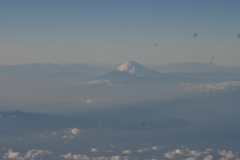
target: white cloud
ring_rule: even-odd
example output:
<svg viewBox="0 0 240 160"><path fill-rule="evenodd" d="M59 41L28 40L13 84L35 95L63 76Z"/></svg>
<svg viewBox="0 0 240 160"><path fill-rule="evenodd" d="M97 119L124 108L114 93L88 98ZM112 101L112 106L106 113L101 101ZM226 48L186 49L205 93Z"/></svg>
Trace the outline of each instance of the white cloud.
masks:
<svg viewBox="0 0 240 160"><path fill-rule="evenodd" d="M70 132L74 135L78 135L80 133L80 129L76 128L72 128L74 129L70 129Z"/></svg>
<svg viewBox="0 0 240 160"><path fill-rule="evenodd" d="M205 156L203 160L213 160L213 156L211 155L207 155L209 156Z"/></svg>
<svg viewBox="0 0 240 160"><path fill-rule="evenodd" d="M79 154L72 155L72 153L69 153L67 154L59 156L65 159L76 160L90 160L90 158L88 156Z"/></svg>
<svg viewBox="0 0 240 160"><path fill-rule="evenodd" d="M116 156L112 156L110 160L128 160L128 157Z"/></svg>
<svg viewBox="0 0 240 160"><path fill-rule="evenodd" d="M141 156L143 156L147 160L173 159L190 160L212 160L217 158L219 160L240 160L238 152L229 151L225 150L219 150L219 151L211 149L207 149L202 151L194 150L192 150L183 146L179 148L172 150L164 152L160 152L163 151L158 149L160 148L155 146L153 147L147 148L143 148L135 152L142 153ZM7 152L3 155L2 159L17 160L43 160L47 159L56 160L122 160L135 159L139 159L139 157L133 157L137 155L136 154L132 154L133 152L132 150L124 150L123 149L122 154L116 155L112 154L115 152L107 152L107 156L95 157L91 157L87 155L85 155L81 153L77 153L73 154L69 152L69 153L61 155L54 155L53 152L46 150L31 149L25 153L15 152L11 149L7 149L9 150L2 148ZM99 152L99 149L95 148L91 148L91 152ZM106 153L106 150L101 150L102 152L100 153ZM148 151L152 153L151 154L147 153L144 152ZM148 156L150 157L146 157L144 156Z"/></svg>
<svg viewBox="0 0 240 160"><path fill-rule="evenodd" d="M88 103L89 104L94 102L94 100L89 99L85 101L87 102L85 103Z"/></svg>
<svg viewBox="0 0 240 160"><path fill-rule="evenodd" d="M210 148L206 149L205 151L209 153L209 152L213 152L214 150Z"/></svg>
<svg viewBox="0 0 240 160"><path fill-rule="evenodd" d="M133 152L130 150L125 150L121 152L124 154L131 154Z"/></svg>
<svg viewBox="0 0 240 160"><path fill-rule="evenodd" d="M8 152L4 154L4 159L12 159L21 160L24 158L20 157L20 153L18 152L14 152L10 150L9 152L8 150Z"/></svg>
<svg viewBox="0 0 240 160"><path fill-rule="evenodd" d="M93 148L92 147L91 152L98 152L98 149L97 148Z"/></svg>
<svg viewBox="0 0 240 160"><path fill-rule="evenodd" d="M56 135L58 133L56 132L52 132L52 135Z"/></svg>
<svg viewBox="0 0 240 160"><path fill-rule="evenodd" d="M62 138L67 139L71 139L76 138L72 135L65 135L63 136L62 137Z"/></svg>
<svg viewBox="0 0 240 160"><path fill-rule="evenodd" d="M98 102L102 103L100 102L108 102L110 99L110 97L104 97L96 98L92 98L88 97L85 102L85 103L90 104Z"/></svg>
<svg viewBox="0 0 240 160"><path fill-rule="evenodd" d="M191 85L187 84L187 89L191 90L195 90L209 92L217 91L230 90L234 90L240 87L240 82L236 81L232 81L234 82L227 82L213 83L205 84L195 85Z"/></svg>
<svg viewBox="0 0 240 160"><path fill-rule="evenodd" d="M40 134L39 137L40 138L46 138L48 136Z"/></svg>
<svg viewBox="0 0 240 160"><path fill-rule="evenodd" d="M98 85L96 84L103 85L112 86L112 85L109 80L95 80L93 81L88 81L82 82L82 84L87 85Z"/></svg>
<svg viewBox="0 0 240 160"><path fill-rule="evenodd" d="M236 155L231 151L230 151L223 150L219 151L219 154L222 156L224 156L224 158L231 159L236 157Z"/></svg>
<svg viewBox="0 0 240 160"><path fill-rule="evenodd" d="M45 150L41 150L34 149L27 151L27 152L24 156L20 156L22 155L18 152L14 152L11 150L10 150L6 153L4 154L3 158L6 159L22 160L34 160L46 158L49 157L47 158L51 157L52 152Z"/></svg>
<svg viewBox="0 0 240 160"><path fill-rule="evenodd" d="M188 157L190 158L186 158L185 160L198 160L194 157Z"/></svg>
<svg viewBox="0 0 240 160"><path fill-rule="evenodd" d="M206 149L205 151L201 151L191 150L182 146L181 148L164 153L164 157L170 159L176 159L193 160L200 160L198 159L207 160L212 160L214 159L213 155L217 156L220 158L217 160L237 160L239 159L238 152L227 151L225 150L216 151L212 149Z"/></svg>
<svg viewBox="0 0 240 160"><path fill-rule="evenodd" d="M52 152L45 150L41 150L34 149L30 150L26 153L25 158L28 159L34 159L35 158L47 156L52 154Z"/></svg>
<svg viewBox="0 0 240 160"><path fill-rule="evenodd" d="M189 155L196 157L198 157L202 155L203 154L199 151L190 151Z"/></svg>
<svg viewBox="0 0 240 160"><path fill-rule="evenodd" d="M156 146L155 146L150 149L154 150L158 150L160 149Z"/></svg>
<svg viewBox="0 0 240 160"><path fill-rule="evenodd" d="M178 158L180 157L184 157L185 159L186 160L194 160L198 158L206 155L207 153L208 155L211 150L200 152L202 151L191 150L183 146L181 148L170 151L165 153L164 156L169 159L174 159L178 157Z"/></svg>
<svg viewBox="0 0 240 160"><path fill-rule="evenodd" d="M165 157L169 159L174 159L176 154L174 151L172 151L165 153L164 156Z"/></svg>
<svg viewBox="0 0 240 160"><path fill-rule="evenodd" d="M144 148L136 151L139 153L143 153L149 150L148 148Z"/></svg>
<svg viewBox="0 0 240 160"><path fill-rule="evenodd" d="M66 131L64 132L68 135L65 135L61 138L70 139L76 138L74 137L76 136L81 132L82 132L80 129L76 128L70 128Z"/></svg>

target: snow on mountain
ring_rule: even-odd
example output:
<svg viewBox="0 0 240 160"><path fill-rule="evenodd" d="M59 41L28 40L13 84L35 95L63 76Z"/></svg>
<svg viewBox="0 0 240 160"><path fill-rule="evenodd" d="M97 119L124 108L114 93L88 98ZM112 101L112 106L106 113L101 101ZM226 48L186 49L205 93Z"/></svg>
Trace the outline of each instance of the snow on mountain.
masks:
<svg viewBox="0 0 240 160"><path fill-rule="evenodd" d="M132 60L130 61L128 61L124 63L116 69L116 71L125 72L127 72L132 75L135 76L141 77L156 78L160 76L162 76L162 74L153 70L150 69Z"/></svg>

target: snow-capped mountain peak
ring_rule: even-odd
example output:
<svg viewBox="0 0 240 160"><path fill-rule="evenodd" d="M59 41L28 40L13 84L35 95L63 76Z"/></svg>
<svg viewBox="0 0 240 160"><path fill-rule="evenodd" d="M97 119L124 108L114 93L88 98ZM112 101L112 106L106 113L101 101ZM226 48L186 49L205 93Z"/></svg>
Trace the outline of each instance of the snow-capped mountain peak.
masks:
<svg viewBox="0 0 240 160"><path fill-rule="evenodd" d="M124 63L115 70L120 71L125 71L130 73L133 74L135 73L136 65L141 65L136 63L138 62L132 61L128 61Z"/></svg>
<svg viewBox="0 0 240 160"><path fill-rule="evenodd" d="M126 72L133 76L142 77L156 78L162 75L161 74L161 73L154 71L136 62L132 60L128 61L124 63L115 70L115 71L122 72Z"/></svg>
<svg viewBox="0 0 240 160"><path fill-rule="evenodd" d="M104 80L108 80L112 82L112 83L116 82L120 82L120 83L124 82L125 83L129 81L129 82L133 82L133 81L137 82L142 81L140 82L145 82L150 79L151 83L156 80L159 81L160 79L164 79L165 75L165 74L160 73L144 66L132 60L124 63L118 67L114 70L100 77L100 78Z"/></svg>

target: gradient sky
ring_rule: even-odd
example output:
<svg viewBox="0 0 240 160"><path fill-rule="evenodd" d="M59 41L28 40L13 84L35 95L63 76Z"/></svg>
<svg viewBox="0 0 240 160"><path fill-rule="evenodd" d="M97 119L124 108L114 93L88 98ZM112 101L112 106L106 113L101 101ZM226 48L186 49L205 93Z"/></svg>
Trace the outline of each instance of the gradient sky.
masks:
<svg viewBox="0 0 240 160"><path fill-rule="evenodd" d="M0 65L5 65L31 63L43 63L47 62L54 63L122 63L127 60L135 60L144 64L190 62L190 61L206 63L212 61L217 65L229 65L240 66L240 38L237 37L240 32L240 0L143 0L49 0L10 0L1 0L0 5ZM197 32L197 36L192 36Z"/></svg>

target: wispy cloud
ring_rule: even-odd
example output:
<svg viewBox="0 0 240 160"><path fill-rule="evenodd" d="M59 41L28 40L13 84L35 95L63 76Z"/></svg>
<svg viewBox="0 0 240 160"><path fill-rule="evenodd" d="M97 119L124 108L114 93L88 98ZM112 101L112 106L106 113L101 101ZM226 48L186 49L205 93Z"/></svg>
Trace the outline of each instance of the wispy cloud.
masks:
<svg viewBox="0 0 240 160"><path fill-rule="evenodd" d="M219 91L230 90L234 90L240 88L240 82L238 81L235 81L231 82L225 82L213 83L203 84L195 85L187 84L187 89L190 90L202 91L207 92Z"/></svg>
<svg viewBox="0 0 240 160"><path fill-rule="evenodd" d="M96 80L92 81L88 81L82 82L82 84L87 85L100 85L113 86L109 80Z"/></svg>

